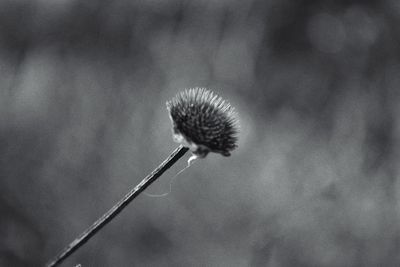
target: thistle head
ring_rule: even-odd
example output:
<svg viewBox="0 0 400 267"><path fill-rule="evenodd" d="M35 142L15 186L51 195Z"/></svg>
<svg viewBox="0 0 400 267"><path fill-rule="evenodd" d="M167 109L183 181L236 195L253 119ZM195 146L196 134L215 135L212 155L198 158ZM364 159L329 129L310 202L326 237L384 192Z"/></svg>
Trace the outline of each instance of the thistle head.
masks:
<svg viewBox="0 0 400 267"><path fill-rule="evenodd" d="M224 156L230 156L230 152L237 147L238 121L233 107L227 102L211 91L204 88L191 88L180 93L171 100L166 103L173 126L173 137L175 141L182 144L190 149L194 155L200 158L204 158L210 151L221 154Z"/></svg>

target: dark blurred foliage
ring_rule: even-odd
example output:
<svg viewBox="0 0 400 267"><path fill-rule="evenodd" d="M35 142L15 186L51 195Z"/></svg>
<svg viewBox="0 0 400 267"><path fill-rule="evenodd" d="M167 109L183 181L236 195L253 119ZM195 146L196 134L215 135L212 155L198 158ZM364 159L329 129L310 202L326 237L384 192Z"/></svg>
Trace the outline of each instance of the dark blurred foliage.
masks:
<svg viewBox="0 0 400 267"><path fill-rule="evenodd" d="M228 0L170 1L2 0L0 4L0 229L0 266L41 266L109 208L174 149L165 102L185 87L209 87L236 106L241 122L240 146L229 159L214 154L196 163L175 180L171 194L163 198L140 197L125 211L66 262L65 266L167 266L400 266L400 186L399 175L400 93L400 2L396 0L376 1L257 0L251 1ZM183 160L147 190L154 194L168 191L170 178L187 164Z"/></svg>

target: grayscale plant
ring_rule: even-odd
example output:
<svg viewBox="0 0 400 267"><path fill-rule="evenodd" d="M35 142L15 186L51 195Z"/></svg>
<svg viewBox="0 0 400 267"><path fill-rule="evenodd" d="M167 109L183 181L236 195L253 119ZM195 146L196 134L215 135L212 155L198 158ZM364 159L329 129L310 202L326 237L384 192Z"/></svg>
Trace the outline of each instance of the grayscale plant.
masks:
<svg viewBox="0 0 400 267"><path fill-rule="evenodd" d="M117 215L134 199L176 162L190 149L193 155L188 162L189 167L191 160L198 158L204 158L210 152L218 153L224 156L230 156L231 152L237 147L238 121L233 108L230 104L214 93L204 88L194 88L183 91L171 100L167 102L167 107L169 111L173 126L173 139L180 144L158 167L141 181L137 186L132 189L116 204L59 253L56 257L47 264L48 267L56 266L66 259L70 255L85 243Z"/></svg>

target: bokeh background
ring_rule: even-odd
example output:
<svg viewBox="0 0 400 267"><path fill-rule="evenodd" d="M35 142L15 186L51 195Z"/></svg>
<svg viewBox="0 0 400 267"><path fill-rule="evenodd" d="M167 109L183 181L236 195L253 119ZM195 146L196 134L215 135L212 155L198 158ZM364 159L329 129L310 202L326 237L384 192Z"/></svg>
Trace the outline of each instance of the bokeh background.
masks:
<svg viewBox="0 0 400 267"><path fill-rule="evenodd" d="M229 159L214 154L196 163L176 178L170 194L162 199L142 195L112 222L65 262L67 266L189 266L400 266L400 182L399 178L400 94L400 2L396 0L366 1L334 0L196 0L117 0L0 0L0 266L42 266L134 186L175 148L165 102L186 87L208 87L231 102L238 110L241 126L239 146ZM171 178L186 165L187 156L146 191L159 195L168 191Z"/></svg>

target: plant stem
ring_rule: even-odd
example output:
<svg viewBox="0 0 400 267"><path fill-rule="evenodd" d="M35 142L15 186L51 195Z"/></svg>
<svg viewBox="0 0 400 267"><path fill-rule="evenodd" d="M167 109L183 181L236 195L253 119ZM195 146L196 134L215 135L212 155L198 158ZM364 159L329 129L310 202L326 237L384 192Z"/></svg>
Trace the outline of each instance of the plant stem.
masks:
<svg viewBox="0 0 400 267"><path fill-rule="evenodd" d="M152 183L158 178L188 151L189 149L181 145L177 148L169 155L167 159L162 162L156 169L147 176L134 188L130 191L116 204L108 211L89 227L79 236L59 253L54 259L49 262L46 266L49 267L55 266L59 264L85 243L115 217L134 199Z"/></svg>

